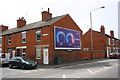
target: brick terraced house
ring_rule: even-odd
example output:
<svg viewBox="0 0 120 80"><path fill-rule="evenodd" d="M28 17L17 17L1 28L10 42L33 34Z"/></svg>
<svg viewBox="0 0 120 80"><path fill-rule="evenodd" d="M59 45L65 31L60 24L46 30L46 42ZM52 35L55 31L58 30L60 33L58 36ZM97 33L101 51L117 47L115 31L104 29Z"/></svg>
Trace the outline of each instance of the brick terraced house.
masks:
<svg viewBox="0 0 120 80"><path fill-rule="evenodd" d="M69 14L64 15L55 17L52 17L52 15L49 10L49 8L48 7L48 11L43 11L42 14L42 21L35 22L30 24L26 24L26 20L23 17L18 19L17 22L17 27L15 28L9 29L3 32L2 35L2 52L4 53L8 52L11 53L11 57L18 56L23 56L29 58L38 62L38 63L45 64L56 64L58 59L58 63L63 62L61 63L73 61L77 61L81 59L81 42L82 31L79 27L70 16ZM71 33L75 34L73 35L78 35L80 39L74 37ZM73 49L67 49L69 47L67 46L74 47ZM57 35L56 33L57 30L61 30ZM67 47L67 48L60 47L64 45ZM66 31L70 32L72 32L67 34ZM76 44L77 43L80 45L76 46ZM72 46L72 44L75 44L75 46ZM60 39L59 41L59 37L61 37ZM56 40L57 37L57 42ZM55 30L56 28L56 32ZM56 46L57 44L57 48Z"/></svg>
<svg viewBox="0 0 120 80"><path fill-rule="evenodd" d="M86 58L91 58L92 55L92 58L105 58L103 57L109 58L109 54L113 52L118 52L119 50L118 51L119 45L118 44L120 41L120 40L114 37L114 31L112 30L110 31L110 35L105 34L105 28L106 27L102 26L101 25L100 32L98 31L92 30L92 36L93 34L92 38L93 42L92 40L93 44L93 50L91 47L91 29L90 29L83 35L82 40L82 41L84 45L82 46L84 50L86 53L87 54L90 54L88 56L86 55Z"/></svg>
<svg viewBox="0 0 120 80"><path fill-rule="evenodd" d="M8 27L7 26L0 25L0 54L2 51L2 32L5 32L3 31L8 30Z"/></svg>

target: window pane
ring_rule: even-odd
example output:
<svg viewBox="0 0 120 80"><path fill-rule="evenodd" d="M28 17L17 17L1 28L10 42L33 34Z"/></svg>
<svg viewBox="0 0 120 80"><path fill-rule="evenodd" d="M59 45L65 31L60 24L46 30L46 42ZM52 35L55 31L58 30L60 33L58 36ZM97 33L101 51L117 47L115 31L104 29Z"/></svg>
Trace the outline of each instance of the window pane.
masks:
<svg viewBox="0 0 120 80"><path fill-rule="evenodd" d="M36 47L36 59L41 59L41 48L40 47Z"/></svg>
<svg viewBox="0 0 120 80"><path fill-rule="evenodd" d="M8 35L8 43L10 46L11 42L11 35Z"/></svg>
<svg viewBox="0 0 120 80"><path fill-rule="evenodd" d="M39 30L37 31L36 32L36 41L40 41L41 39L41 35L40 37L41 31Z"/></svg>
<svg viewBox="0 0 120 80"><path fill-rule="evenodd" d="M41 35L37 34L37 40L40 40L40 36Z"/></svg>
<svg viewBox="0 0 120 80"><path fill-rule="evenodd" d="M11 49L8 49L8 53L12 52L11 51Z"/></svg>
<svg viewBox="0 0 120 80"><path fill-rule="evenodd" d="M114 45L114 39L112 39L113 47Z"/></svg>
<svg viewBox="0 0 120 80"><path fill-rule="evenodd" d="M26 42L26 38L23 38L22 41L24 44Z"/></svg>
<svg viewBox="0 0 120 80"><path fill-rule="evenodd" d="M26 49L23 49L23 53L26 53Z"/></svg>
<svg viewBox="0 0 120 80"><path fill-rule="evenodd" d="M0 47L2 44L2 38L0 38Z"/></svg>
<svg viewBox="0 0 120 80"><path fill-rule="evenodd" d="M26 43L26 32L22 32L22 43Z"/></svg>
<svg viewBox="0 0 120 80"><path fill-rule="evenodd" d="M108 45L110 45L110 38L108 38Z"/></svg>

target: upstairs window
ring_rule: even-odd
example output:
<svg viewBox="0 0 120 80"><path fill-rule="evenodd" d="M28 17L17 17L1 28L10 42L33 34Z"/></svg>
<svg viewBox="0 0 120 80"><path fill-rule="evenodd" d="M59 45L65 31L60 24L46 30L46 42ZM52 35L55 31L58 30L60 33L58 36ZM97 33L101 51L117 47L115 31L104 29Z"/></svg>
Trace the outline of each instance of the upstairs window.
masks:
<svg viewBox="0 0 120 80"><path fill-rule="evenodd" d="M115 44L115 43L114 39L112 39L113 47Z"/></svg>
<svg viewBox="0 0 120 80"><path fill-rule="evenodd" d="M108 45L110 45L110 38L108 38Z"/></svg>
<svg viewBox="0 0 120 80"><path fill-rule="evenodd" d="M2 46L2 37L0 37L0 46Z"/></svg>
<svg viewBox="0 0 120 80"><path fill-rule="evenodd" d="M11 35L8 35L8 45L11 45Z"/></svg>
<svg viewBox="0 0 120 80"><path fill-rule="evenodd" d="M36 42L40 41L41 39L41 32L42 31L38 30L36 32Z"/></svg>
<svg viewBox="0 0 120 80"><path fill-rule="evenodd" d="M24 32L22 32L22 43L26 43L26 31Z"/></svg>

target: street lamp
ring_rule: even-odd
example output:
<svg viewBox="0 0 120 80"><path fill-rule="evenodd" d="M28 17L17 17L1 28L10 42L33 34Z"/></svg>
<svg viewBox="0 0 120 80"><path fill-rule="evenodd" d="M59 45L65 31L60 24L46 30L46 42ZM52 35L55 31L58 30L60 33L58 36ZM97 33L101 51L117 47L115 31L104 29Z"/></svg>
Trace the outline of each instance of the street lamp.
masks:
<svg viewBox="0 0 120 80"><path fill-rule="evenodd" d="M90 20L91 32L91 59L93 59L93 40L92 27L92 12L100 9L105 8L105 6L101 6L103 7L97 8L95 9L90 11Z"/></svg>

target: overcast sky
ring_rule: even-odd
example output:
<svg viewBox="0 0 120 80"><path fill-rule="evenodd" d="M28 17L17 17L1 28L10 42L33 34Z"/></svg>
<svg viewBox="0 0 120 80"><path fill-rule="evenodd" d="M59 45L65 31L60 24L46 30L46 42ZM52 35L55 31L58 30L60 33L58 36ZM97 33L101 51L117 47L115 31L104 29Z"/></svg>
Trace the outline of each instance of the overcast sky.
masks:
<svg viewBox="0 0 120 80"><path fill-rule="evenodd" d="M32 23L37 21L41 21L41 13L43 10L47 10L47 8L50 8L50 11L53 15L53 17L62 15L66 14L70 14L70 15L73 19L83 31L85 33L90 27L90 11L94 9L98 8L102 6L106 6L105 7L104 9L100 9L93 12L92 11L93 28L94 30L99 31L100 31L100 26L102 25L106 26L105 27L106 34L110 34L110 30L114 30L115 32L115 37L118 37L118 1L120 0L0 0L0 24L2 24L8 26L10 27L8 28L15 28L17 24L16 21L19 17L25 17L27 24Z"/></svg>

